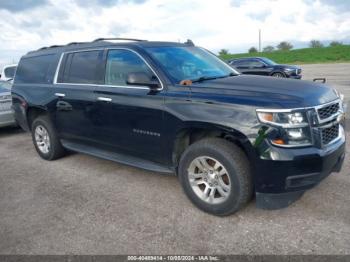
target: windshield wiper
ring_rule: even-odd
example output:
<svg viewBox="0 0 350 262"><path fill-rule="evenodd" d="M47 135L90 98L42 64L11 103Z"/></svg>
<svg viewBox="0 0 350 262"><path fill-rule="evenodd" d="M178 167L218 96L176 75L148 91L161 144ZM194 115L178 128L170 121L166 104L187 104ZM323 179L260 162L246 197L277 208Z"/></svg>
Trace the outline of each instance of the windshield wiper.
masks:
<svg viewBox="0 0 350 262"><path fill-rule="evenodd" d="M238 74L236 74L232 72L233 73L228 74L230 75L218 76L204 76L197 78L199 79L190 80L194 83L197 82L201 82L203 81L217 79L222 78L226 78L231 76L235 76Z"/></svg>

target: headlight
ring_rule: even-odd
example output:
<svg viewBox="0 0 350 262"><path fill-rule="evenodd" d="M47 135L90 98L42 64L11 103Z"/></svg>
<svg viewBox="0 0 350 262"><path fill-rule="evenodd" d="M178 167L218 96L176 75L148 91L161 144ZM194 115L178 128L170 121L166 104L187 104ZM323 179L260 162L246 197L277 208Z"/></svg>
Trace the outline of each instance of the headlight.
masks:
<svg viewBox="0 0 350 262"><path fill-rule="evenodd" d="M274 131L269 136L271 143L276 145L288 147L299 146L306 146L311 145L312 142L310 129L307 115L305 111L275 110L257 110L257 115L260 122L267 124L274 127Z"/></svg>

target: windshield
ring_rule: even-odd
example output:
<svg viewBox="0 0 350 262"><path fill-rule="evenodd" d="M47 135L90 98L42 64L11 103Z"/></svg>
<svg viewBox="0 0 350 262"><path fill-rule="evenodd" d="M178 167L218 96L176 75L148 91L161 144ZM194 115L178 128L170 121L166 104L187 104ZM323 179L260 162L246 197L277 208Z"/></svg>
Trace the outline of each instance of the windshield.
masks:
<svg viewBox="0 0 350 262"><path fill-rule="evenodd" d="M261 58L267 65L270 65L273 66L278 64L273 61L267 58Z"/></svg>
<svg viewBox="0 0 350 262"><path fill-rule="evenodd" d="M163 67L174 81L178 83L183 80L196 80L202 78L204 79L225 77L227 76L239 74L239 73L215 56L209 52L197 47L176 47L155 47L147 48L147 50Z"/></svg>
<svg viewBox="0 0 350 262"><path fill-rule="evenodd" d="M3 81L0 81L0 92L5 92L10 90L12 85L11 84L11 83Z"/></svg>

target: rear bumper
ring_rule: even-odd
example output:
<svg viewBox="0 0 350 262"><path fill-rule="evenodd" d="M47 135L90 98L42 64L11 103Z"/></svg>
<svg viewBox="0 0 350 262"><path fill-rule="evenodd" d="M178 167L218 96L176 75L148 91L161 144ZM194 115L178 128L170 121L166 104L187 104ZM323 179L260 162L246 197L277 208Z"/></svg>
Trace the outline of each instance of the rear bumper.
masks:
<svg viewBox="0 0 350 262"><path fill-rule="evenodd" d="M255 178L255 182L257 203L257 207L268 209L274 209L286 207L302 196L305 191L317 185L325 178L333 172L340 172L345 156L345 137L342 137L341 139L328 147L323 149L314 148L292 149L288 149L278 148L271 146L270 153L274 159L259 158L258 162L257 171Z"/></svg>
<svg viewBox="0 0 350 262"><path fill-rule="evenodd" d="M16 123L14 116L14 114L12 110L8 111L0 111L0 127L11 126L11 125L15 125Z"/></svg>

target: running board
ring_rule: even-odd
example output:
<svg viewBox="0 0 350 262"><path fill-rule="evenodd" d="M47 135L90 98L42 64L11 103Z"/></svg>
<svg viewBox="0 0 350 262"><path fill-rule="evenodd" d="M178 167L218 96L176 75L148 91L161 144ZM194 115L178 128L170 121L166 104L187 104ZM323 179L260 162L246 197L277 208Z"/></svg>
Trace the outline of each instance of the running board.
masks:
<svg viewBox="0 0 350 262"><path fill-rule="evenodd" d="M67 149L73 151L90 155L112 161L151 171L157 172L161 173L174 174L174 171L167 167L141 158L135 157L100 149L90 146L64 140L61 140L62 145Z"/></svg>

